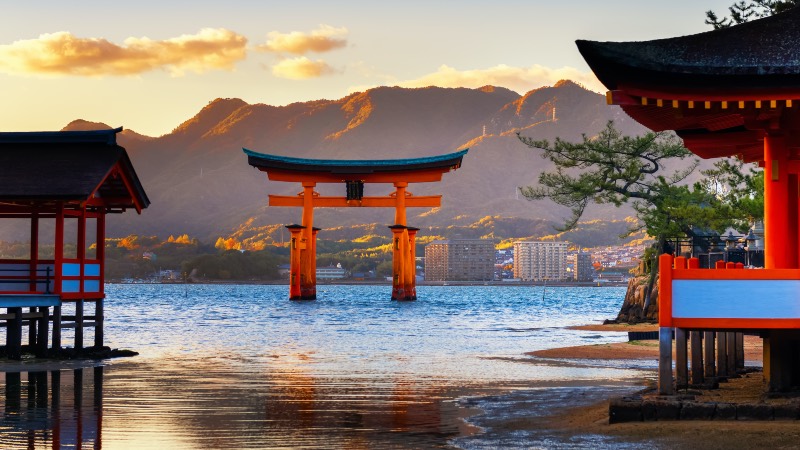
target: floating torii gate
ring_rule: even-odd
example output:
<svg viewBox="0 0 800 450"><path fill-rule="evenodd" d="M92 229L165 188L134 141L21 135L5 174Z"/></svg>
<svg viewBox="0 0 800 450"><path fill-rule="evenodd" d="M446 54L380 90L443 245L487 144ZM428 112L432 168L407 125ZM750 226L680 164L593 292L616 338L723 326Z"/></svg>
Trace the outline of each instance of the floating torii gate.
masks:
<svg viewBox="0 0 800 450"><path fill-rule="evenodd" d="M393 267L392 300L416 300L415 277L415 236L418 229L407 225L406 207L422 207L431 208L441 206L441 195L429 196L415 196L406 190L410 182L439 182L444 173L459 168L467 149L448 154L422 158L379 160L333 160L296 158L259 153L243 148L250 165L266 173L271 181L300 182L304 190L295 196L269 195L269 206L303 207L302 223L286 226L291 233L290 250L290 300L316 300L316 240L318 229L313 226L313 207L395 207L395 224L388 227L392 230ZM346 197L323 197L313 190L317 183L343 183L346 187ZM392 183L396 191L385 197L363 197L364 183Z"/></svg>
<svg viewBox="0 0 800 450"><path fill-rule="evenodd" d="M671 334L674 327L676 338L701 331L732 334L737 331L757 331L764 339L763 372L770 390L781 391L800 385L800 221L800 48L800 11L799 7L776 15L727 28L694 35L640 42L607 42L577 41L579 50L598 78L608 88L607 103L618 105L631 117L654 131L674 130L692 152L703 158L737 157L746 162L758 162L764 169L764 216L765 268L761 270L698 270L696 261L662 255L660 264L659 313L661 344L659 391L664 394L673 393ZM679 344L676 368L680 385L685 383L685 344ZM719 341L717 351L724 354L725 347Z"/></svg>

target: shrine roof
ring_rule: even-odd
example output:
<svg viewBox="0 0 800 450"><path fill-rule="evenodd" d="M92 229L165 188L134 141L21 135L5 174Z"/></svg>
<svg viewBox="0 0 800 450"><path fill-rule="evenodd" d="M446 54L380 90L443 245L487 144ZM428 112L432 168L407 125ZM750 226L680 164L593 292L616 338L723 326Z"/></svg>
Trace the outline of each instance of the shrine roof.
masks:
<svg viewBox="0 0 800 450"><path fill-rule="evenodd" d="M92 201L97 205L113 208L146 208L150 202L141 184L125 149L116 143L116 135L122 128L108 130L39 132L0 132L0 200L18 202Z"/></svg>
<svg viewBox="0 0 800 450"><path fill-rule="evenodd" d="M800 8L794 8L783 13L722 29L686 36L639 42L601 42L582 40L575 41L579 50L599 79L608 89L613 90L631 86L667 86L674 88L751 91L762 89L800 87L800 46L796 45L800 38Z"/></svg>
<svg viewBox="0 0 800 450"><path fill-rule="evenodd" d="M244 148L244 152L248 157L248 163L253 166L262 170L272 169L295 172L311 172L331 174L352 175L398 172L411 172L421 170L440 170L444 172L460 166L464 155L468 152L468 148L449 154L426 157L401 159L368 160L350 160L308 159L258 153Z"/></svg>

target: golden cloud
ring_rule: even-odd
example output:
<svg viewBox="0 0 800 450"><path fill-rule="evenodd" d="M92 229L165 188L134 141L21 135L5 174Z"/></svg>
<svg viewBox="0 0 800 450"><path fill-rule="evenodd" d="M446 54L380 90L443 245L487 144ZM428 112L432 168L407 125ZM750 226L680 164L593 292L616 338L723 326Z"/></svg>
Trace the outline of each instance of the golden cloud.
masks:
<svg viewBox="0 0 800 450"><path fill-rule="evenodd" d="M272 72L277 77L291 79L303 79L316 78L325 75L335 73L335 70L325 62L321 60L313 61L304 56L299 58L286 59L281 61L273 67Z"/></svg>
<svg viewBox="0 0 800 450"><path fill-rule="evenodd" d="M134 75L157 69L165 69L174 75L181 75L187 70L199 73L215 69L232 70L236 62L245 58L247 39L229 30L205 28L195 35L182 35L178 37L159 41L143 38L127 38L122 46L99 38L79 38L66 31L40 35L37 39L21 40L8 45L0 45L0 72L15 74L77 75L81 76Z"/></svg>
<svg viewBox="0 0 800 450"><path fill-rule="evenodd" d="M568 79L580 83L588 89L600 92L606 92L604 88L592 72L583 72L571 67L565 67L554 69L539 65L535 65L527 68L512 67L507 65L500 65L486 69L481 69L461 71L443 64L437 71L423 76L417 79L404 81L396 84L403 87L425 87L429 86L477 88L488 85L504 87L518 92L523 93L542 86L550 86L563 79Z"/></svg>
<svg viewBox="0 0 800 450"><path fill-rule="evenodd" d="M266 44L256 47L260 50L278 53L288 53L300 55L310 52L322 53L346 46L347 42L346 37L348 33L347 27L337 28L327 25L320 25L318 29L312 31L308 34L298 31L294 31L289 33L271 32L267 35L268 39Z"/></svg>

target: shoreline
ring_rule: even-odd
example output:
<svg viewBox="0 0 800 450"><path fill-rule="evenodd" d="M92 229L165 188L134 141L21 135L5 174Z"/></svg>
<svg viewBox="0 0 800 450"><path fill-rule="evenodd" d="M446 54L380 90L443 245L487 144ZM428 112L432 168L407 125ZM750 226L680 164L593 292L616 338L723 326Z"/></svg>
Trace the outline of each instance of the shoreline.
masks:
<svg viewBox="0 0 800 450"><path fill-rule="evenodd" d="M450 281L446 282L424 281L417 282L416 286L488 286L539 287L553 288L564 287L626 287L629 282L552 282L524 281L503 281L493 280L491 281ZM278 285L289 286L288 280L200 280L188 282L177 280L155 281L136 281L106 280L106 284L119 284L123 285L140 284L191 285ZM318 281L316 286L356 285L361 286L392 286L391 281L371 280L341 280L334 282Z"/></svg>
<svg viewBox="0 0 800 450"><path fill-rule="evenodd" d="M603 437L602 442L597 442L598 447L610 446L645 445L649 447L688 449L700 448L715 449L776 447L781 448L794 448L800 440L800 428L795 420L745 421L689 420L609 423L609 398L587 404L554 409L551 414L531 422L530 426L543 427L561 443L573 442L576 437L595 435ZM658 340L555 348L525 353L536 358L559 360L578 361L583 359L608 360L658 360ZM762 372L758 371L721 382L718 389L702 390L691 389L698 401L717 401L733 403L789 402L790 398L766 399ZM590 331L652 331L658 328L656 324L625 325L621 324L590 324L569 328ZM745 364L760 363L763 356L761 339L755 336L745 336ZM641 391L631 390L630 394L653 395L654 381L644 379Z"/></svg>

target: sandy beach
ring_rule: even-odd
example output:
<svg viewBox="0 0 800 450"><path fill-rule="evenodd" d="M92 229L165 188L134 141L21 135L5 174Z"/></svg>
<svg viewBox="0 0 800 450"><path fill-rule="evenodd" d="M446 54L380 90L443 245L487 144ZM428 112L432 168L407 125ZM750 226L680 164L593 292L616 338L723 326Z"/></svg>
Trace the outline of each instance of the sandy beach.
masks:
<svg viewBox="0 0 800 450"><path fill-rule="evenodd" d="M675 421L641 422L608 424L608 399L589 406L561 410L528 425L548 428L566 439L574 434L593 434L616 437L626 442L642 442L662 448L711 449L754 448L797 448L800 441L800 427L796 421ZM634 341L629 342L549 349L530 353L535 357L578 360L584 359L657 360L658 354L657 341ZM785 402L789 399L765 399L764 394L764 384L761 372L753 372L720 384L719 389L699 391L698 401L712 401L738 403ZM611 325L589 325L575 328L592 331L649 331L657 329L657 325L641 324L634 326L615 324ZM750 366L751 361L760 362L762 357L761 339L754 336L745 336L745 358Z"/></svg>

